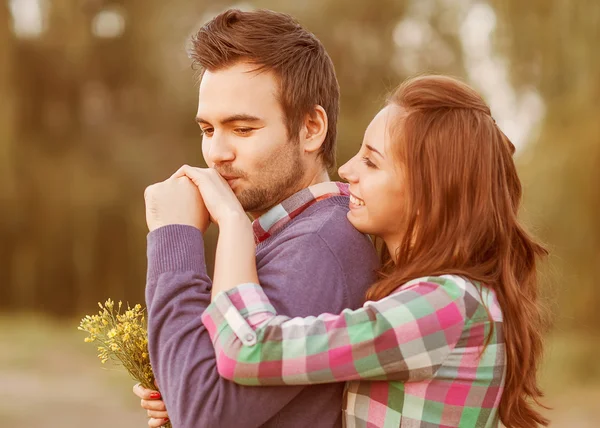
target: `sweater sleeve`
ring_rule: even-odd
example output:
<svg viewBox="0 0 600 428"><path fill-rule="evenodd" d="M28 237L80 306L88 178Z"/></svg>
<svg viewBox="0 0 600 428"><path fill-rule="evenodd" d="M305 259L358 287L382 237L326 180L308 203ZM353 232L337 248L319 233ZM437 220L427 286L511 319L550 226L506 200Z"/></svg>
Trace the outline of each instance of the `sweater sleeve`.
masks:
<svg viewBox="0 0 600 428"><path fill-rule="evenodd" d="M247 427L256 427L265 423L300 392L303 387L275 387L265 391L239 386L220 377L217 372L214 350L207 331L201 320L201 316L210 303L211 281L206 272L202 233L191 226L173 225L154 230L148 237L148 272L146 290L146 300L148 311L149 352L152 365L173 426L190 428L201 427L236 427L242 419Z"/></svg>

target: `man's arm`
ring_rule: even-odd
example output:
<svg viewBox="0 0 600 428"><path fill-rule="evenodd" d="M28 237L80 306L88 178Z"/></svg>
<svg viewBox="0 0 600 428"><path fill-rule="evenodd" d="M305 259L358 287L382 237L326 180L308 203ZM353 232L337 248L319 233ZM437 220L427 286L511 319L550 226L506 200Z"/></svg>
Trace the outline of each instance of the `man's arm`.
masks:
<svg viewBox="0 0 600 428"><path fill-rule="evenodd" d="M211 280L206 273L202 235L199 230L191 226L171 225L156 230L148 235L148 273L146 293L150 358L171 420L176 427L232 427L244 420L244 426L258 426L266 422L300 392L302 387L279 387L266 390L238 386L220 377L217 371L214 350L207 331L201 321L201 315L210 303Z"/></svg>
<svg viewBox="0 0 600 428"><path fill-rule="evenodd" d="M256 388L240 386L221 378L218 374L213 346L207 330L201 321L201 316L210 303L211 282L206 273L202 235L198 229L189 226L173 225L158 229L148 235L148 277L146 295L148 309L150 358L167 407L169 416L174 425L187 428L200 427L236 427L242 420L247 427L260 426L273 417L301 391L303 387L282 387ZM267 262L259 266L259 275L267 293L280 308L291 315L302 312L307 303L314 305L319 313L326 307L334 308L344 304L340 302L324 301L309 291L322 288L314 285L307 288L306 277L297 273L312 260L318 282L320 270L333 272L334 284L329 279L324 287L346 288L344 276L339 274L339 265L327 247L312 245L321 241L318 235L295 238L288 244L280 245ZM285 269L279 268L284 265L276 259L285 258ZM306 253L299 248L310 249Z"/></svg>

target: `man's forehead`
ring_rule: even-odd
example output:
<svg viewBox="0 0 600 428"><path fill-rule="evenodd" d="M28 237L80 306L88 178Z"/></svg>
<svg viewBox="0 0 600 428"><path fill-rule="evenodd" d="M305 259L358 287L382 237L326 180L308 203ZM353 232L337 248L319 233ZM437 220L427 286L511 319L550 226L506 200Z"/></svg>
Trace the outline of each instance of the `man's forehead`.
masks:
<svg viewBox="0 0 600 428"><path fill-rule="evenodd" d="M205 73L200 83L198 103L198 117L209 118L214 121L234 115L243 115L262 116L275 109L279 110L279 104L277 90L277 83L271 72L256 72L246 66L234 66L227 69Z"/></svg>

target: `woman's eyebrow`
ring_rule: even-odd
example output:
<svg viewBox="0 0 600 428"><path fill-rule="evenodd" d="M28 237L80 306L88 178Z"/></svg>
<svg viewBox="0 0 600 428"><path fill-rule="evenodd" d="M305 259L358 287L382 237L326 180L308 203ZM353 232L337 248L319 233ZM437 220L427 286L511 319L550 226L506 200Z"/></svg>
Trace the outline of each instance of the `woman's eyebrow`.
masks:
<svg viewBox="0 0 600 428"><path fill-rule="evenodd" d="M384 158L383 154L378 151L378 150L371 146L367 144L366 145L367 149L368 149L373 152L377 154L381 157Z"/></svg>

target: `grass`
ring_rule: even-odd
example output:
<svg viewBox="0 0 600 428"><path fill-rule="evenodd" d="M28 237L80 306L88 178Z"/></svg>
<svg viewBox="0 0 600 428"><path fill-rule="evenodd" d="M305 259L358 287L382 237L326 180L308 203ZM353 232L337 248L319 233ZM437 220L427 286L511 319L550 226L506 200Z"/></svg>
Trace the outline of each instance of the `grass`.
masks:
<svg viewBox="0 0 600 428"><path fill-rule="evenodd" d="M2 426L23 428L36 426L51 427L80 427L99 428L108 426L116 428L146 426L145 412L139 407L139 401L131 391L134 382L123 370L102 365L96 356L95 346L83 342L84 333L77 331L78 320L67 322L58 322L31 316L5 317L0 317L0 416Z"/></svg>
<svg viewBox="0 0 600 428"><path fill-rule="evenodd" d="M85 334L76 330L79 320L61 322L35 316L5 316L0 316L0 413L1 426L14 428L25 428L41 426L48 428L103 428L107 426L114 428L146 427L145 415L131 389L134 382L123 369L100 364L94 346L83 342ZM598 427L596 414L600 400L600 369L596 363L600 348L596 338L563 332L548 339L546 357L540 375L542 385L547 394L547 402L554 410L545 412L552 421L551 427L579 428Z"/></svg>

